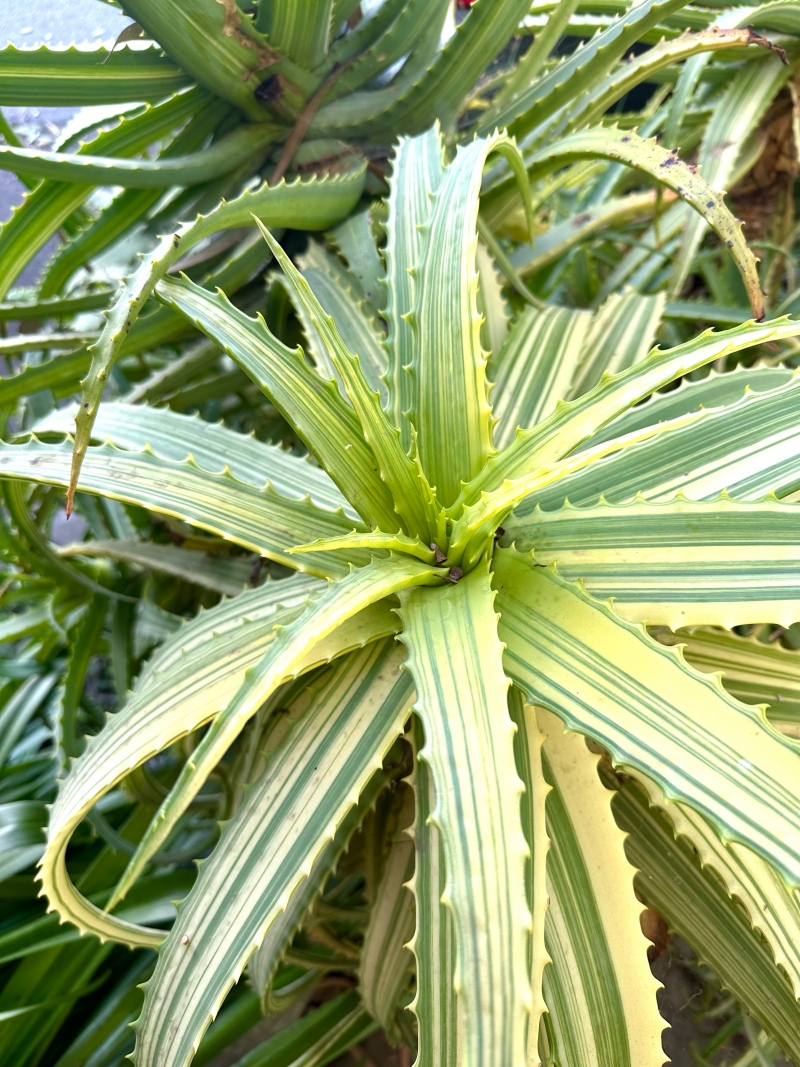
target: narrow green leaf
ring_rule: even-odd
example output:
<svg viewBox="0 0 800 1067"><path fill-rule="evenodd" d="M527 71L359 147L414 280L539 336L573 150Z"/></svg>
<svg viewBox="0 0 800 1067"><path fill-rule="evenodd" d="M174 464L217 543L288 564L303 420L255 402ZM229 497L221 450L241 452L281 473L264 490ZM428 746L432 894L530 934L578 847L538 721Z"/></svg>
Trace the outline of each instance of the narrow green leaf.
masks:
<svg viewBox="0 0 800 1067"><path fill-rule="evenodd" d="M135 1064L189 1064L203 1034L251 955L281 916L321 853L341 850L347 839L340 833L351 809L380 768L385 754L402 731L412 697L411 681L402 670L403 653L391 639L346 658L331 672L305 713L299 718L226 828L210 859L202 865L199 878L161 949L153 978L147 985L144 1008L137 1029Z"/></svg>
<svg viewBox="0 0 800 1067"><path fill-rule="evenodd" d="M152 160L136 160L116 159L92 155L67 155L57 152L0 145L0 168L19 174L65 182L106 185L119 185L129 188L166 188L176 185L199 184L224 175L248 162L252 162L254 169L280 131L278 126L261 123L241 126L209 147L181 157Z"/></svg>
<svg viewBox="0 0 800 1067"><path fill-rule="evenodd" d="M729 187L741 146L758 125L765 112L790 75L790 68L776 55L770 55L755 63L747 64L741 75L733 78L727 91L722 95L706 128L698 156L698 169L710 186L718 190ZM673 296L678 296L689 273L706 227L703 218L692 217L683 233L679 255L675 264L671 287Z"/></svg>
<svg viewBox="0 0 800 1067"><path fill-rule="evenodd" d="M480 322L477 306L477 274L476 263L478 202L484 165L491 153L499 153L509 162L528 201L522 161L514 143L500 134L462 146L447 170L433 198L431 214L425 230L415 280L412 310L408 320L412 327L414 346L409 372L411 377L411 408L409 417L417 432L421 464L441 503L448 507L458 496L462 484L477 475L491 451L491 418L485 373L486 357L480 342Z"/></svg>
<svg viewBox="0 0 800 1067"><path fill-rule="evenodd" d="M392 497L379 475L375 458L365 439L356 415L339 394L336 386L319 375L308 364L301 350L290 350L272 335L261 318L254 320L235 308L220 294L215 296L186 280L165 279L159 287L158 294L199 327L248 372L295 428L298 434L333 480L369 525L391 530L397 523Z"/></svg>
<svg viewBox="0 0 800 1067"><path fill-rule="evenodd" d="M346 348L332 317L323 310L307 282L266 228L259 223L263 235L283 271L297 301L303 306L343 383L345 390L363 430L364 436L378 464L380 475L392 494L395 510L411 536L419 536L426 542L443 539L444 520L434 494L418 467L402 447L399 431L392 427L381 407L378 394L370 387L361 371L358 358Z"/></svg>
<svg viewBox="0 0 800 1067"><path fill-rule="evenodd" d="M104 48L50 48L44 45L34 49L19 49L8 43L0 52L0 105L23 106L78 106L105 105L135 101L156 101L190 84L190 76L163 56L157 48L138 49L119 47L110 56Z"/></svg>
<svg viewBox="0 0 800 1067"><path fill-rule="evenodd" d="M552 843L547 859L550 906L546 919L546 944L552 961L545 970L545 993L548 1004L548 1034L551 1038L551 1055L566 1067L591 1063L609 1067L663 1067L661 1032L665 1028L656 1003L657 982L650 972L646 941L639 923L641 908L633 892L634 869L625 857L624 836L613 820L610 792L604 788L597 775L597 756L589 752L581 735L565 733L559 718L539 708L536 716L546 735L543 759L545 774L552 787L546 802L548 834Z"/></svg>
<svg viewBox="0 0 800 1067"><path fill-rule="evenodd" d="M457 1045L463 1048L465 1062L523 1062L530 994L526 947L530 918L524 887L525 844L520 821L521 784L514 765L513 731L506 700L508 682L503 672L488 567L483 564L449 588L402 595L400 614L409 667L417 692L416 708L425 729L425 747L419 755L431 768L437 806L431 816L443 841L448 876L444 904L452 910L456 950L454 985L459 1011ZM433 1052L425 1048L422 1061Z"/></svg>
<svg viewBox="0 0 800 1067"><path fill-rule="evenodd" d="M386 344L389 362L386 380L388 395L388 413L393 423L401 432L401 439L407 451L411 445L411 425L406 417L412 404L411 382L408 370L415 352L415 335L408 317L413 309L415 282L412 272L420 262L424 243L423 230L431 215L433 194L438 190L444 175L443 148L438 123L426 133L414 138L401 138L396 150L388 200L387 241L385 250L387 302L385 314L388 330Z"/></svg>
<svg viewBox="0 0 800 1067"><path fill-rule="evenodd" d="M553 412L558 402L566 397L576 369L584 355L584 347L593 317L590 311L549 306L544 309L526 308L517 319L510 332L506 344L488 367L494 378L492 415L497 421L494 431L495 446L502 449L512 441L518 427L528 428L534 426Z"/></svg>
<svg viewBox="0 0 800 1067"><path fill-rule="evenodd" d="M107 321L100 338L90 349L93 359L89 374L84 381L80 409L77 417L73 468L67 500L70 510L82 461L91 436L91 430L107 380L116 359L140 311L170 267L197 242L218 231L252 224L253 217L266 220L272 225L281 225L290 219L293 225L313 229L327 227L352 208L363 187L363 168L359 167L352 171L324 180L297 181L290 185L282 182L273 188L265 184L252 192L248 190L232 202L223 202L207 216L199 216L196 222L182 225L176 233L164 237L153 251L144 257L141 266L125 283L107 317Z"/></svg>
<svg viewBox="0 0 800 1067"><path fill-rule="evenodd" d="M213 769L220 761L243 727L282 682L296 676L315 646L358 612L384 598L410 586L440 584L443 573L408 557L397 556L388 559L376 560L335 583L316 601L310 601L305 612L294 622L278 629L275 638L258 663L248 670L238 691L225 709L217 716L183 768L170 792L138 846L136 853L114 892L109 908L122 899L149 860L162 845Z"/></svg>
<svg viewBox="0 0 800 1067"><path fill-rule="evenodd" d="M348 558L337 553L303 556L288 553L290 548L324 532L340 536L353 530L353 520L340 512L328 512L314 506L309 499L286 498L267 484L260 490L235 478L226 468L218 475L202 469L191 457L181 463L163 458L148 448L140 452L128 452L106 445L88 449L77 489L145 507L149 510L179 518L285 565L324 577L347 574ZM70 476L70 444L45 445L34 440L24 445L0 445L0 478L67 486ZM364 563L369 557L364 551L348 557L354 563Z"/></svg>
<svg viewBox="0 0 800 1067"><path fill-rule="evenodd" d="M623 621L609 605L593 599L581 587L560 577L554 569L537 568L529 557L502 549L495 552L494 569L501 617L500 636L506 645L505 668L529 698L557 712L570 728L587 734L609 750L615 764L651 778L669 800L680 800L704 814L727 840L742 842L775 865L790 886L800 882L800 837L797 830L795 781L800 761L796 747L767 723L762 713L729 697L717 679L701 676L682 661L677 651L657 645L640 626Z"/></svg>

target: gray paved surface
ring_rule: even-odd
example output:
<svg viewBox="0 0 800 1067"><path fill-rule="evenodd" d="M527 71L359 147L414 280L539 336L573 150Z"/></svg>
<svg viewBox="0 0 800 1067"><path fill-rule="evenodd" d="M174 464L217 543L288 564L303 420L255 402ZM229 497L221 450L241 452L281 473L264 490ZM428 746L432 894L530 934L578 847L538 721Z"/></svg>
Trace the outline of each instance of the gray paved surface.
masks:
<svg viewBox="0 0 800 1067"><path fill-rule="evenodd" d="M100 0L0 0L0 48L9 42L18 47L34 47L45 42L52 46L102 42L110 47L124 26L131 21L115 7ZM47 149L77 108L29 108L9 107L3 111L24 143ZM24 186L12 173L0 170L0 222L9 217L13 207L22 201ZM31 261L17 284L33 283L56 246L52 241Z"/></svg>

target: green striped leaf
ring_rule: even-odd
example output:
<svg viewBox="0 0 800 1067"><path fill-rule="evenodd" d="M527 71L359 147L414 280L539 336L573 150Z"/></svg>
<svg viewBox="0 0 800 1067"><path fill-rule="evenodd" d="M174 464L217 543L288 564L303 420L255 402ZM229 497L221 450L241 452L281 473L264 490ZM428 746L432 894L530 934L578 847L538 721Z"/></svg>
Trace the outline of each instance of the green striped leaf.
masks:
<svg viewBox="0 0 800 1067"><path fill-rule="evenodd" d="M406 450L411 447L411 425L406 417L412 402L411 382L407 369L413 359L417 342L409 317L413 307L416 282L412 272L420 262L424 245L423 226L429 221L432 209L432 196L438 189L444 177L443 148L439 128L436 124L428 133L412 138L401 138L397 147L388 201L387 240L385 251L387 300L385 313L388 329L386 344L389 364L386 379L388 394L388 413L393 423L401 432L401 439Z"/></svg>
<svg viewBox="0 0 800 1067"><path fill-rule="evenodd" d="M533 427L553 412L558 402L566 397L576 368L584 356L584 347L593 316L589 311L549 306L542 310L528 307L521 314L512 327L505 345L488 367L494 379L492 414L498 421L494 429L495 447L502 449L512 441L518 427Z"/></svg>
<svg viewBox="0 0 800 1067"><path fill-rule="evenodd" d="M415 716L413 720L415 817L412 833L415 845L415 865L413 878L410 883L415 902L416 928L408 946L414 951L416 990L410 1009L417 1016L418 1050L416 1067L456 1067L463 1044L459 1028L454 980L456 947L452 909L444 903L447 887L446 860L441 833L433 818L436 807L436 796L430 766L418 756L425 742L420 720Z"/></svg>
<svg viewBox="0 0 800 1067"><path fill-rule="evenodd" d="M293 225L324 229L352 209L362 190L364 167L360 166L328 179L295 182L289 185L284 180L274 187L264 184L252 191L248 190L231 202L223 201L207 215L179 227L177 232L162 238L155 249L143 257L141 265L123 285L115 303L111 309L99 340L91 347L92 365L84 385L77 418L73 463L67 502L70 510L83 458L91 436L92 427L109 374L140 312L170 267L195 244L219 231L252 224L253 220L265 219L272 225L285 225L290 218Z"/></svg>
<svg viewBox="0 0 800 1067"><path fill-rule="evenodd" d="M782 647L776 642L766 643L755 636L745 637L721 631L696 628L687 633L676 635L657 632L656 637L665 644L681 644L684 658L694 667L705 673L721 673L721 679L726 689L739 700L749 704L766 705L766 712L770 721L790 736L797 736L800 729L800 653Z"/></svg>
<svg viewBox="0 0 800 1067"><path fill-rule="evenodd" d="M506 645L505 668L529 699L557 712L570 728L588 734L610 751L615 764L653 779L669 800L682 800L706 816L726 840L742 842L773 863L791 886L800 882L800 839L795 812L798 802L794 786L800 759L793 744L768 725L762 713L729 697L717 680L700 675L686 665L675 651L656 644L641 628L622 620L609 605L596 600L551 569L537 568L529 557L502 549L495 553L494 571L501 617L500 636Z"/></svg>
<svg viewBox="0 0 800 1067"><path fill-rule="evenodd" d="M411 380L411 408L409 417L416 430L420 461L443 506L449 506L458 496L462 482L475 477L491 450L491 418L485 374L486 356L480 344L480 322L477 306L477 278L476 259L478 199L484 165L490 153L499 153L509 162L523 190L527 187L522 161L513 142L499 134L460 148L435 194L417 269L412 310L408 320L413 329L414 350L409 369Z"/></svg>
<svg viewBox="0 0 800 1067"><path fill-rule="evenodd" d="M711 966L725 988L774 1035L786 1053L795 1059L800 1055L800 1030L796 1000L788 980L775 965L771 950L753 929L743 911L734 904L718 878L702 868L688 844L675 838L673 829L666 817L649 805L646 796L632 783L625 783L611 802L615 817L627 835L626 850L631 862L640 870L634 883L642 898L665 918L670 928L693 945L701 960Z"/></svg>
<svg viewBox="0 0 800 1067"><path fill-rule="evenodd" d="M357 293L358 281L317 243L311 241L302 261L302 274L324 311L333 318L347 351L356 355L365 378L372 389L380 392L386 369L386 356L383 347L383 334L371 305ZM319 370L326 372L326 376L333 377L334 373L326 348L311 319L299 301L294 301L295 310L302 323L309 345L309 350Z"/></svg>
<svg viewBox="0 0 800 1067"><path fill-rule="evenodd" d="M697 504L682 497L664 503L651 503L639 498L625 506L601 503L589 508L564 507L557 511L533 510L524 521L513 518L506 524L506 540L522 551L534 549L536 562L543 566L555 562L565 579L581 579L587 591L600 599L614 598L615 610L631 621L677 628L696 625L720 625L726 628L770 619L788 626L800 620L800 547L797 540L798 506L771 500L743 503L725 496Z"/></svg>
<svg viewBox="0 0 800 1067"><path fill-rule="evenodd" d="M250 719L281 684L304 671L306 662L316 646L359 612L382 599L414 585L430 585L442 582L442 572L408 557L398 556L375 561L334 583L315 601L308 600L304 613L287 625L278 627L273 641L256 664L248 669L237 691L225 709L216 717L182 769L168 796L161 805L115 890L109 907L123 899L127 891L166 839L214 769Z"/></svg>
<svg viewBox="0 0 800 1067"><path fill-rule="evenodd" d="M489 459L480 474L464 489L456 506L476 502L484 492L498 488L505 480L521 476L568 454L617 416L668 383L719 358L770 340L798 335L800 324L782 318L765 323L751 322L719 334L709 330L687 343L665 351L655 350L644 360L613 377L602 379L595 388L578 399L561 406L534 428L521 432L502 453Z"/></svg>
<svg viewBox="0 0 800 1067"><path fill-rule="evenodd" d="M190 319L248 372L290 422L326 471L370 526L378 525L391 530L398 525L391 493L377 474L375 457L365 439L356 415L339 394L335 384L328 382L308 365L301 350L291 351L271 334L262 319L253 320L234 307L221 295L214 295L186 280L170 280L162 281L158 293L176 310Z"/></svg>
<svg viewBox="0 0 800 1067"><path fill-rule="evenodd" d="M175 741L215 718L235 696L249 669L256 665L275 640L279 627L293 623L302 613L306 596L317 584L305 577L288 582L269 583L205 612L168 639L148 667L124 709L111 718L102 732L91 740L63 783L51 813L47 850L42 862L41 879L51 907L81 931L134 946L159 944L164 933L109 914L87 900L73 885L64 860L71 835L97 801L125 776ZM355 648L395 632L398 621L386 607L376 605L341 626L332 639L318 643L296 667L297 675Z"/></svg>
<svg viewBox="0 0 800 1067"><path fill-rule="evenodd" d="M710 500L727 490L736 500L760 500L771 492L784 498L800 489L800 465L796 427L797 399L800 379L794 378L775 390L747 394L738 402L704 414L696 423L671 429L652 443L646 441L626 449L624 455L613 456L563 479L556 488L532 495L519 510L523 514L539 503L545 508L559 507L567 497L575 505L594 503L601 494L614 503L629 499L640 492L651 500L671 500L678 491L695 500Z"/></svg>
<svg viewBox="0 0 800 1067"><path fill-rule="evenodd" d="M376 776L380 785L385 779L379 772L388 748L402 732L414 691L402 668L403 654L392 640L372 646L343 660L317 692L308 709L293 726L222 835L210 859L203 864L196 883L160 951L155 973L147 984L144 1007L138 1025L134 1063L189 1065L205 1030L250 956L299 890L309 870L324 851L340 850L347 841L348 817L360 794ZM373 782L371 796L378 791Z"/></svg>
<svg viewBox="0 0 800 1067"><path fill-rule="evenodd" d="M621 294L614 294L608 298L593 318L585 344L583 359L573 379L569 393L570 398L578 397L595 387L604 373L615 375L644 359L653 344L663 311L665 300L664 293L646 297L634 291Z"/></svg>
<svg viewBox="0 0 800 1067"><path fill-rule="evenodd" d="M280 495L298 499L308 496L319 507L333 511L341 509L351 518L357 519L357 514L320 467L277 446L264 443L253 436L237 433L220 424L207 423L197 415L187 416L169 409L111 401L101 407L93 429L93 437L110 443L119 448L140 451L148 446L161 457L177 462L185 462L191 456L203 470L222 475L227 467L238 480L261 489L268 481ZM38 435L69 432L73 429L76 407L55 409L31 428Z"/></svg>
<svg viewBox="0 0 800 1067"><path fill-rule="evenodd" d="M578 1067L590 1063L603 1067L661 1067L664 1057L660 1040L665 1021L659 1015L655 996L658 983L649 970L646 940L640 929L640 908L633 891L634 869L624 855L624 836L614 822L611 807L612 794L598 780L596 755L589 752L581 735L565 733L559 718L539 708L535 716L546 734L543 759L545 777L552 787L546 801L548 835L551 842L547 863L550 903L545 922L545 939L551 962L544 971L544 989L549 1012L545 1018L552 1059L566 1067Z"/></svg>
<svg viewBox="0 0 800 1067"><path fill-rule="evenodd" d="M444 519L434 494L423 473L402 447L399 431L392 427L381 407L378 394L370 387L361 370L358 358L348 350L338 332L333 318L323 310L308 284L266 228L259 224L263 234L282 270L296 300L301 303L342 382L380 471L380 476L392 494L395 510L411 536L419 536L426 542L444 540Z"/></svg>
<svg viewBox="0 0 800 1067"><path fill-rule="evenodd" d="M778 872L768 863L741 845L723 843L707 820L685 805L677 804L670 807L669 816L677 833L688 839L696 850L703 866L714 870L724 883L730 895L743 905L754 928L760 932L771 947L776 962L787 974L796 997L800 991L800 904L795 893L787 889Z"/></svg>
<svg viewBox="0 0 800 1067"><path fill-rule="evenodd" d="M507 689L487 567L483 564L448 589L402 594L400 613L410 672L417 692L415 708L425 730L425 745L419 756L430 766L437 804L431 816L442 838L447 870L446 906L452 910L456 952L454 984L458 1008L456 1044L463 1049L465 1062L524 1062L525 1034L530 998L526 943L530 919L524 884L525 843L521 828L519 799L522 786L515 769L512 725L506 704ZM429 913L421 910L418 918L421 923ZM425 1048L422 1061L433 1052Z"/></svg>
<svg viewBox="0 0 800 1067"><path fill-rule="evenodd" d="M731 404L741 399L747 391L766 392L783 385L789 381L795 373L792 368L779 366L774 367L757 364L751 367L739 366L727 373L720 374L712 369L707 377L694 381L683 379L676 388L662 393L655 393L649 400L630 409L608 424L591 438L592 444L631 432L647 425L675 418L692 411ZM669 304L665 317L669 317Z"/></svg>
<svg viewBox="0 0 800 1067"><path fill-rule="evenodd" d="M551 961L546 946L546 924L551 896L547 881L547 858L551 843L548 834L546 820L546 798L551 788L543 775L542 748L545 736L538 723L538 716L542 710L526 704L520 690L512 685L509 694L509 712L517 729L514 741L517 768L524 785L522 804L522 824L530 855L525 874L526 893L531 914L531 934L529 939L528 958L532 1004L527 1027L527 1063L536 1063L543 1015L548 1009L544 997L544 977L546 964Z"/></svg>
<svg viewBox="0 0 800 1067"><path fill-rule="evenodd" d="M323 511L310 502L282 496L268 484L262 490L237 479L227 469L216 475L201 468L191 457L182 462L164 459L147 447L142 452L124 451L107 445L88 448L78 484L78 490L142 506L183 520L283 564L323 577L347 574L349 560L361 564L369 558L364 551L346 557L340 553L312 553L307 556L289 553L289 549L326 530L332 536L347 534L353 529L353 520L340 512ZM33 440L25 444L0 446L0 477L63 486L70 484L70 442L51 446Z"/></svg>
<svg viewBox="0 0 800 1067"><path fill-rule="evenodd" d="M18 49L9 43L0 52L0 104L15 106L81 106L158 100L191 84L190 76L171 62L155 47L145 49L117 48L110 56L104 48L81 48L53 49L43 46L33 49Z"/></svg>

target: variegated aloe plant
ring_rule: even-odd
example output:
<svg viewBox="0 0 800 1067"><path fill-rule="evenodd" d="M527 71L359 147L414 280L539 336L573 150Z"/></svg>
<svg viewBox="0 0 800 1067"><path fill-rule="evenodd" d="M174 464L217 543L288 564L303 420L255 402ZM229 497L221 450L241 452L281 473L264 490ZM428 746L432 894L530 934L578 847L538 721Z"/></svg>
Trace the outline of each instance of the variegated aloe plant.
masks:
<svg viewBox="0 0 800 1067"><path fill-rule="evenodd" d="M788 1054L800 1055L800 907L799 756L794 741L695 667L715 644L699 630L685 655L648 635L648 627L709 627L800 619L796 505L779 500L800 487L795 451L798 380L790 376L718 408L697 407L692 387L661 393L672 381L743 350L800 335L800 323L784 318L705 335L596 378L584 312L530 308L503 335L498 292L478 269L477 204L487 159L497 154L526 185L515 144L499 133L462 147L448 164L435 130L400 143L388 205L383 335L347 268L318 249L303 276L262 224L309 339L309 357L282 344L264 324L185 277L157 281L156 297L202 330L250 375L305 443L315 463L216 426L143 405L104 405L72 472L69 445L29 439L0 449L3 479L68 487L175 518L302 573L224 600L168 637L129 697L67 770L52 810L41 870L42 890L59 917L100 940L159 952L136 1029L136 1067L208 1062L201 1038L245 968L267 1012L300 1003L325 972L357 969L359 986L288 1026L245 1063L325 1063L379 1024L417 1052L418 1067L519 1067L534 1064L658 1067L663 1061L659 1018L621 825L641 894L690 937L743 1004ZM125 910L142 880L180 861L170 850L213 779L230 791L227 823L167 934ZM129 861L112 892L91 896L91 877L71 869L70 841L87 818L100 825L118 783L157 798L150 825L128 826ZM669 177L728 241L752 292L755 264L721 198L679 162L669 164ZM367 873L370 919L356 940L334 929L347 915L347 872L360 862ZM74 695L60 702L63 755L77 754ZM605 789L581 733L606 750L616 794ZM403 744L413 753L414 828L405 815ZM186 754L168 783L158 776L159 761L183 742ZM735 647L744 678L760 654ZM711 876L673 835L673 826L693 843ZM41 422L42 434L64 428L63 411ZM495 331L490 390L484 341ZM672 827L648 805L647 796L668 810Z"/></svg>

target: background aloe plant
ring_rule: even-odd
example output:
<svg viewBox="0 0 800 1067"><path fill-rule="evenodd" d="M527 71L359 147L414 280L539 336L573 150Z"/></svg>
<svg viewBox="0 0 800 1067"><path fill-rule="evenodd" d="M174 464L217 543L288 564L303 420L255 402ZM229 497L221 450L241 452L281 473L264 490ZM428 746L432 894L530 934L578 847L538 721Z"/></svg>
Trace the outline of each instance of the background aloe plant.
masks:
<svg viewBox="0 0 800 1067"><path fill-rule="evenodd" d="M68 236L37 289L0 304L3 319L59 324L0 342L24 369L0 383L9 441L0 454L6 504L1 799L5 898L14 902L0 944L8 975L0 1000L0 1046L10 1063L115 1064L133 1047L136 1063L328 1063L378 1029L422 1063L660 1064L666 1058L635 892L710 966L708 1013L725 1021L713 1051L739 1030L755 1056L800 1055L796 894L796 653L768 642L796 620L796 385L790 364L800 327L789 319L743 322L793 306L791 170L767 218L762 276L718 188L757 175L791 99L796 13L790 0L722 14L672 3L620 8L477 3L442 46L445 6L388 2L359 23L340 7L294 23L297 3L249 13L230 4L125 5L168 55L124 45L101 66L92 52L5 51L0 62L0 101L151 102L77 152L34 153L8 141L1 163L39 183L0 235L6 286L59 227ZM88 531L61 548L48 536L65 488ZM273 229L328 230L323 243L285 236L302 272L253 216ZM58 406L86 372L73 457L73 406ZM114 297L107 282L121 274L136 243L145 256ZM633 87L664 83L637 113ZM47 915L29 873L39 857ZM111 181L124 187L110 202L92 190ZM263 267L274 255L280 268L263 291ZM474 83L516 29L520 38ZM724 671L726 690L697 671ZM736 327L696 336L704 322ZM591 43L553 60L581 35ZM669 346L645 358L657 333Z"/></svg>

